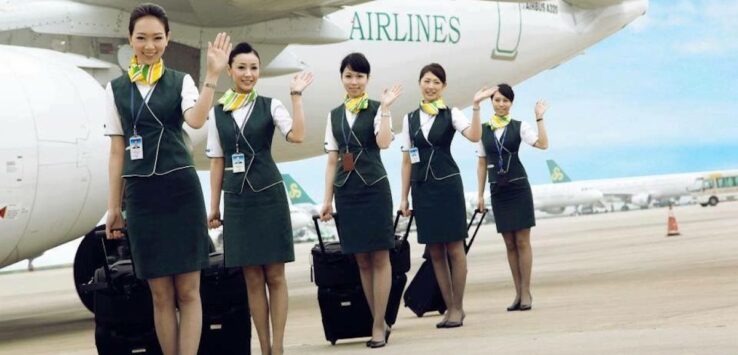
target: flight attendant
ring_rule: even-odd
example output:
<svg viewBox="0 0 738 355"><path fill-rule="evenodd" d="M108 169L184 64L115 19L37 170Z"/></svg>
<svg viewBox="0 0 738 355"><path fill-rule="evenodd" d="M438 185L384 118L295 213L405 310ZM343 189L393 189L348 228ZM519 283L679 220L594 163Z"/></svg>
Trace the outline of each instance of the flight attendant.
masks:
<svg viewBox="0 0 738 355"><path fill-rule="evenodd" d="M183 122L196 129L204 125L213 100L214 90L219 74L227 64L227 55L230 50L230 38L224 33L218 34L213 43L208 43L206 76L203 91L199 93L192 78L187 74L165 67L161 58L167 46L170 36L167 16L163 8L152 4L142 4L132 11L129 24L129 41L134 53L127 73L110 82L106 87L108 112L105 133L111 137L109 168L109 192L106 234L111 240L122 237L121 228L126 224L137 277L148 281L153 298L155 329L164 354L197 354L201 332L202 312L199 289L200 270L208 266L209 238L207 232L207 218L201 189L191 156L184 141L182 127ZM126 221L122 219L121 206L123 179L125 180Z"/></svg>
<svg viewBox="0 0 738 355"><path fill-rule="evenodd" d="M464 240L467 236L466 219L466 205L460 172L450 152L450 146L456 132L460 132L464 137L473 142L478 142L481 135L480 115L475 115L471 124L459 109L447 106L443 99L443 93L446 87L446 72L440 64L433 63L421 68L419 82L422 98L419 108L404 116L402 135L403 142L402 183L402 196L400 208L404 215L409 216L408 192L412 191L413 208L418 230L418 242L427 245L443 299L448 309L443 320L437 324L436 328L452 328L462 326L464 318L463 301L467 270Z"/></svg>
<svg viewBox="0 0 738 355"><path fill-rule="evenodd" d="M530 291L530 281L532 265L532 254L530 242L530 228L535 226L534 209L531 188L524 168L518 154L521 141L538 149L548 149L548 140L544 123L544 114L548 107L547 103L541 100L536 103L534 111L536 118L537 130L532 128L527 122L515 120L510 117L510 111L514 98L514 92L508 84L500 84L491 98L494 113L489 122L483 125L482 138L478 146L478 208L484 208L484 198L485 180L488 176L491 193L491 203L498 233L502 233L506 246L508 260L516 290L516 296L508 311L526 311L532 309L532 297ZM473 107L474 115L479 115L479 101L475 100Z"/></svg>
<svg viewBox="0 0 738 355"><path fill-rule="evenodd" d="M228 58L228 71L234 86L222 96L210 114L207 153L211 160L211 212L208 218L210 228L220 227L220 202L221 190L225 193L224 228L223 232L226 267L242 267L247 287L250 312L258 335L262 354L282 354L288 306L288 293L285 275L285 263L295 260L289 206L281 175L270 152L275 128L283 134L289 143L302 143L305 134L302 92L312 81L312 75L304 73L295 76L289 86L294 119L279 100L259 95L255 88L260 76L261 63L258 52L246 42L235 45ZM269 335L270 313L273 337Z"/></svg>
<svg viewBox="0 0 738 355"><path fill-rule="evenodd" d="M331 219L334 192L337 212L337 225L343 253L354 254L359 267L362 286L373 317L372 339L366 345L373 348L385 347L390 331L384 320L391 286L391 268L388 250L394 247L393 215L391 191L380 155L380 149L387 149L393 139L390 106L401 95L401 88L397 86L384 90L380 102L369 99L365 89L369 80L370 64L362 53L351 53L342 60L340 67L341 80L346 92L344 102L329 113L325 133L325 148L328 154L328 161L326 169L325 193L321 217L323 221Z"/></svg>

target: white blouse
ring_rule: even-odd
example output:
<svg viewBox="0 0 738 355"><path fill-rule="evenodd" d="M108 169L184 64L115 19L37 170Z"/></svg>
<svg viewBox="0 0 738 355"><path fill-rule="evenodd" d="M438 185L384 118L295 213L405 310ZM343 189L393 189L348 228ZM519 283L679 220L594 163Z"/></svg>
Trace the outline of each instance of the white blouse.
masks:
<svg viewBox="0 0 738 355"><path fill-rule="evenodd" d="M293 120L286 108L281 101L272 98L270 109L273 123L285 137L292 129ZM211 108L208 119L208 137L207 142L206 155L211 158L222 158L224 155L217 128L214 109ZM253 102L233 111L232 115L236 123L241 131L251 115L251 107L255 104Z"/></svg>
<svg viewBox="0 0 738 355"><path fill-rule="evenodd" d="M452 124L455 130L461 133L466 129L470 127L470 122L463 113L463 112L455 107L451 109ZM412 139L409 124L409 118L407 114L403 117L403 126L401 135L402 137L402 143L401 150L405 152L409 151L412 145L411 144ZM423 135L427 138L436 116L431 116L421 110L420 113L420 125ZM415 132L412 133L414 136Z"/></svg>
<svg viewBox="0 0 738 355"><path fill-rule="evenodd" d="M520 137L522 141L531 146L535 145L539 138L537 131L532 128L532 126L525 121L521 121ZM477 145L477 153L479 157L486 157L486 153L481 138ZM498 140L500 138L506 129L506 127L503 129L496 129L494 133ZM484 125L482 129L490 129L489 126Z"/></svg>
<svg viewBox="0 0 738 355"><path fill-rule="evenodd" d="M104 125L104 134L108 136L118 135L123 136L124 134L120 117L115 100L111 84L109 82L106 87L106 121ZM199 92L190 74L184 76L181 94L181 110L183 113L194 106L199 98ZM151 85L140 82L135 83L142 97L148 102L151 97L147 97L150 91L154 89L157 84Z"/></svg>
<svg viewBox="0 0 738 355"><path fill-rule="evenodd" d="M326 152L339 150L339 145L333 134L331 122L331 114L329 113L327 117L327 122L325 132L325 137L324 148ZM373 122L375 136L379 133L381 120L381 110L378 110ZM357 115L347 110L345 110L346 117L349 124L349 128L352 128L356 119ZM389 123L391 131L392 129L392 123L390 118Z"/></svg>

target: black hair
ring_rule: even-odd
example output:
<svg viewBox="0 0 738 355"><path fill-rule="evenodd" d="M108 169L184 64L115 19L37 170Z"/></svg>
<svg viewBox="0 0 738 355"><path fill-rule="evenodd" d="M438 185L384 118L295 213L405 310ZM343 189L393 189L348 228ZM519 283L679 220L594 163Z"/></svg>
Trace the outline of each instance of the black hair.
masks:
<svg viewBox="0 0 738 355"><path fill-rule="evenodd" d="M345 57L343 59L340 66L340 71L341 75L347 67L351 70L357 72L366 74L368 76L370 73L370 65L366 57L361 53L355 52L349 54Z"/></svg>
<svg viewBox="0 0 738 355"><path fill-rule="evenodd" d="M150 3L144 3L134 8L131 13L129 23L129 35L133 36L133 32L136 22L141 18L147 16L152 16L156 18L164 25L165 31L165 35L169 35L169 27L168 18L164 9L160 6L156 4Z"/></svg>
<svg viewBox="0 0 738 355"><path fill-rule="evenodd" d="M444 68L440 64L436 63L432 63L425 66L421 69L419 77L419 82L425 74L429 72L436 76L445 86L446 82L446 74Z"/></svg>
<svg viewBox="0 0 738 355"><path fill-rule="evenodd" d="M240 42L234 47L230 53L228 63L230 67L234 59L237 55L242 54L254 53L260 63L260 57L258 53L249 43L245 42Z"/></svg>
<svg viewBox="0 0 738 355"><path fill-rule="evenodd" d="M498 84L498 90L497 92L501 94L503 96L508 99L512 102L514 101L514 97L515 95L513 90L511 86L505 83L500 83L502 84Z"/></svg>

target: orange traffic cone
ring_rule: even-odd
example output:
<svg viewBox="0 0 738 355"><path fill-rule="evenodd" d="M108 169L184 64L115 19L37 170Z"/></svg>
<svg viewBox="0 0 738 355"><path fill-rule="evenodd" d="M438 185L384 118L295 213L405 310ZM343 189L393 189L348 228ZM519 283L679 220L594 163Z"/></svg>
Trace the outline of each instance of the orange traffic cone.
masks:
<svg viewBox="0 0 738 355"><path fill-rule="evenodd" d="M676 219L674 215L673 210L671 205L669 205L668 217L667 230L667 237L670 236L676 236L680 235L680 233L678 229L678 225Z"/></svg>

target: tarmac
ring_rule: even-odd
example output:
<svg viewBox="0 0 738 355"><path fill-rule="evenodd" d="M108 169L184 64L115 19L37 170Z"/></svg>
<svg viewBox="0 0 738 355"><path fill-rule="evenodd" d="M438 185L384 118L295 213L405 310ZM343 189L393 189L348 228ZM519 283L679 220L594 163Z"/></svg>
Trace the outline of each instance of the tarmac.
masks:
<svg viewBox="0 0 738 355"><path fill-rule="evenodd" d="M724 203L714 207L685 206L673 209L681 230L681 236L667 237L667 210L663 208L616 213L539 220L532 233L534 263L532 283L533 309L528 312L506 312L505 308L513 301L514 291L502 241L493 224L484 225L469 255L468 264L469 273L465 301L466 319L462 328L438 329L434 327L440 316L432 313L420 319L402 305L387 348L367 349L363 339L343 340L332 346L324 337L317 300L317 287L310 282L309 244L296 244L297 260L286 267L290 299L285 348L287 354L488 354L738 354L738 203ZM0 275L0 354L95 354L93 315L79 303L73 284L71 267L59 269ZM420 264L422 249L411 234L413 267L408 276L412 277ZM252 353L259 354L258 341L253 337Z"/></svg>

